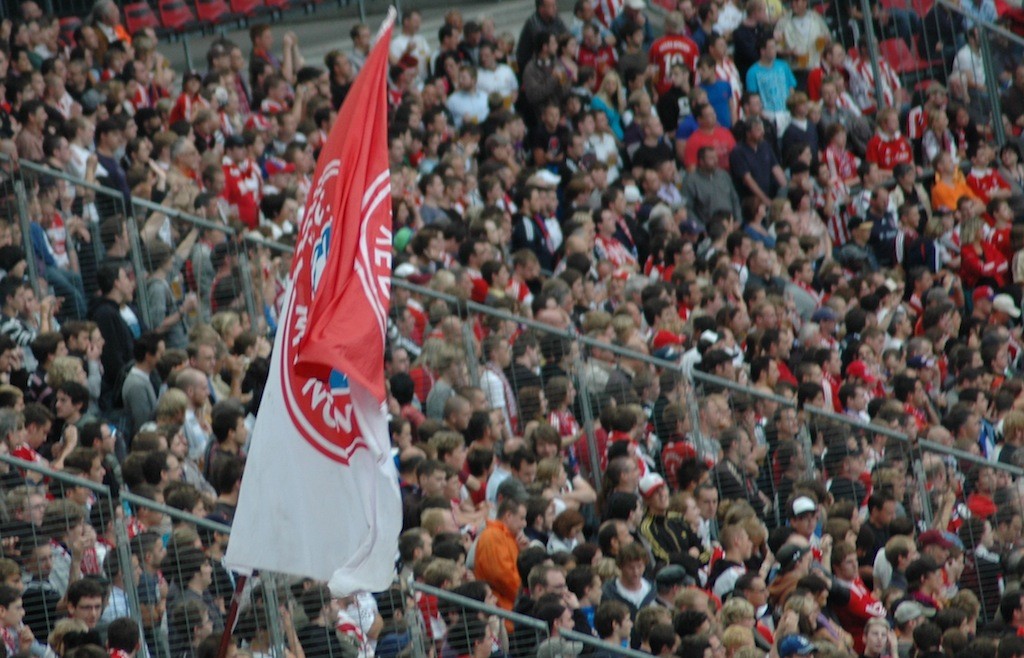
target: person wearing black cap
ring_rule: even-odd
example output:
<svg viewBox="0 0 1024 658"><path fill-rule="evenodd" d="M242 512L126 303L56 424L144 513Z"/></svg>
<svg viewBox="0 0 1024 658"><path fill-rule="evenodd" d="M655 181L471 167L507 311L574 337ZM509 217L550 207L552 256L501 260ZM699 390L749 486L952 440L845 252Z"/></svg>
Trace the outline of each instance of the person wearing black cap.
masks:
<svg viewBox="0 0 1024 658"><path fill-rule="evenodd" d="M877 272L880 268L875 252L868 246L871 241L873 222L865 217L854 214L848 221L851 237L850 241L844 244L837 253L836 258L843 266L856 272Z"/></svg>
<svg viewBox="0 0 1024 658"><path fill-rule="evenodd" d="M798 581L808 574L813 556L810 546L805 539L794 534L787 541L776 553L776 560L779 567L776 575L769 585L769 603L776 608L782 605L797 586Z"/></svg>
<svg viewBox="0 0 1024 658"><path fill-rule="evenodd" d="M908 584L908 597L928 608L937 610L941 607L937 598L943 586L942 567L929 557L923 556L910 563L905 572Z"/></svg>
<svg viewBox="0 0 1024 658"><path fill-rule="evenodd" d="M661 569L655 576L656 596L652 604L675 611L675 596L683 589L687 582L688 578L686 570L682 566L671 564Z"/></svg>

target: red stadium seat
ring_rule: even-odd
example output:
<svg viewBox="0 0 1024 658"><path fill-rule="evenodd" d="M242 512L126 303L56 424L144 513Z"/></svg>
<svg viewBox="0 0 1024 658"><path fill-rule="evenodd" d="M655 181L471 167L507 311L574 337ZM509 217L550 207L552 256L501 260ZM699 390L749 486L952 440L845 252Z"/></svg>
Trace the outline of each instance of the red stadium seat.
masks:
<svg viewBox="0 0 1024 658"><path fill-rule="evenodd" d="M279 12L286 10L293 5L292 0L264 0L266 7L272 11ZM310 4L308 3L301 3L297 2L294 4Z"/></svg>
<svg viewBox="0 0 1024 658"><path fill-rule="evenodd" d="M143 1L126 4L124 7L125 25L129 33L134 34L146 29L159 29L161 25L159 20L148 2Z"/></svg>
<svg viewBox="0 0 1024 658"><path fill-rule="evenodd" d="M232 11L245 17L251 17L267 13L271 10L264 4L263 0L230 0L230 6Z"/></svg>
<svg viewBox="0 0 1024 658"><path fill-rule="evenodd" d="M239 19L238 15L233 13L224 0L195 0L196 11L199 20L205 23L216 25L221 23Z"/></svg>
<svg viewBox="0 0 1024 658"><path fill-rule="evenodd" d="M914 9L922 18L928 14L934 4L934 0L912 0L912 6Z"/></svg>
<svg viewBox="0 0 1024 658"><path fill-rule="evenodd" d="M930 66L929 62L922 61L907 45L902 39L898 38L883 40L879 45L880 54L898 74L905 74L928 70Z"/></svg>
<svg viewBox="0 0 1024 658"><path fill-rule="evenodd" d="M173 32L182 32L201 27L201 23L197 19L191 8L185 2L185 0L159 0L158 9L161 27Z"/></svg>

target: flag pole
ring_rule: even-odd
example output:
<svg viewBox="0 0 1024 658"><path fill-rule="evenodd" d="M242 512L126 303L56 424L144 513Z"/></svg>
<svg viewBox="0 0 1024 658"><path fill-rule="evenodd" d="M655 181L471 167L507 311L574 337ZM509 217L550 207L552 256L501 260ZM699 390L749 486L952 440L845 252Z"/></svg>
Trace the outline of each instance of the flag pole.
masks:
<svg viewBox="0 0 1024 658"><path fill-rule="evenodd" d="M239 574L236 578L236 583L228 613L224 623L224 627L218 648L217 658L226 658L232 634L238 615L241 599L243 589L247 580L247 576Z"/></svg>
<svg viewBox="0 0 1024 658"><path fill-rule="evenodd" d="M388 28L391 27L397 18L397 11L395 5L390 5L388 8L387 13L373 40L374 43L382 37Z"/></svg>

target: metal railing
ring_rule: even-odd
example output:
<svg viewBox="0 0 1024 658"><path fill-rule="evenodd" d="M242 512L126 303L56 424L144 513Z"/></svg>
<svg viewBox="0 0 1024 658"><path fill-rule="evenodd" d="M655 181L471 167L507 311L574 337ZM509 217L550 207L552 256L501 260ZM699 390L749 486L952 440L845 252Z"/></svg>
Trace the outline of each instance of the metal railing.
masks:
<svg viewBox="0 0 1024 658"><path fill-rule="evenodd" d="M27 275L39 299L52 287L58 295L67 285L64 275L74 277L73 286L83 301L72 310L65 308L64 319L86 319L88 301L97 294L94 272L106 257L99 231L102 221L114 215L124 217L128 240L127 261L136 282L134 302L145 327L159 326L165 317L184 301L186 293L197 294L199 302L199 314L185 318L182 323L186 328L200 320L208 322L214 313L215 293L222 290L228 297L227 309L239 312L258 333L265 333L266 324L260 310L264 301L260 286L254 285L252 265L241 237L233 227L190 214L138 197L132 197L130 206L126 206L121 192L39 164L21 160L14 175L15 202L7 205L17 212L12 221L18 221L27 258ZM29 209L28 198L37 181L44 177L60 180L79 188L78 198L85 190L96 199L82 203L95 206L88 213L100 216L100 221L86 221L91 236L88 246L70 234L67 238L67 249L90 255L88 267L82 262L78 271L52 266L46 268L46 278L38 275L40 255L33 256L32 225L35 220ZM144 229L148 222L161 217L177 224L178 232L183 240L190 231L218 231L224 234L229 247L228 256L236 260L223 288L212 288L213 281L200 281L199 264L209 261L210 254L196 247L183 256L173 251L181 242L169 242L158 234L166 230ZM173 265L167 276L167 285L173 297L156 305L164 310L164 317L156 317L149 287L153 265L147 243L147 233L150 244L160 241L172 248ZM84 214L85 208L78 208L76 214L70 211L62 212L65 220ZM186 280L185 261L192 261L192 281ZM0 156L0 161L10 162L5 156Z"/></svg>
<svg viewBox="0 0 1024 658"><path fill-rule="evenodd" d="M231 527L123 490L119 492L87 479L6 455L0 455L0 473L9 468L38 475L56 494L82 487L93 495L92 510L84 513L83 523L90 527L102 523L96 530L101 540L86 541L83 578L96 581L104 592L102 612L96 611L91 623L103 634L112 619L104 616L115 597L110 593L115 583L123 593L126 610L116 606L117 617L131 617L139 626L142 652L151 658L170 658L175 652L177 619L191 610L186 601L200 597L187 589L191 574L211 564L213 581L202 596L202 606L217 624L212 633L219 637L234 595L239 611L238 624L229 630L239 644L255 651L283 658L294 639L294 631L307 620L296 602L305 590L305 582L282 574L260 573L238 588L238 579L224 568L210 546L216 534L230 536ZM26 595L26 620L42 649L56 625L59 635L66 631L58 622L67 615L64 604L33 595ZM49 528L61 519L51 518L48 510L44 527L29 525L23 547L52 546L55 553L69 547ZM11 557L35 573L30 562L35 554L19 553L18 542L0 544L0 557ZM149 557L159 550L143 544L140 532L148 530L168 555L160 564L152 564ZM353 600L349 618L365 635L374 619L360 620L358 606ZM148 518L157 524L143 529L137 519L144 509L163 516ZM320 654L340 658L349 654L336 645L319 648ZM113 568L105 564L112 552L117 553L118 565L127 565L123 572L107 573ZM101 562L88 557L101 546L106 547L107 557ZM38 585L30 580L27 591L53 591L51 585ZM143 568L139 576L121 578L120 573L135 574L132 565ZM319 604L328 610L332 600L328 594ZM63 504L58 494L48 509ZM188 631L194 645L201 640ZM193 541L202 543L202 551L194 548ZM354 641L340 635L343 641L355 646ZM28 604L37 601L48 602L46 606ZM203 626L198 618L189 627ZM166 606L169 596L175 605ZM95 512L103 505L106 513ZM415 608L405 612L416 615ZM88 619L75 613L74 618Z"/></svg>

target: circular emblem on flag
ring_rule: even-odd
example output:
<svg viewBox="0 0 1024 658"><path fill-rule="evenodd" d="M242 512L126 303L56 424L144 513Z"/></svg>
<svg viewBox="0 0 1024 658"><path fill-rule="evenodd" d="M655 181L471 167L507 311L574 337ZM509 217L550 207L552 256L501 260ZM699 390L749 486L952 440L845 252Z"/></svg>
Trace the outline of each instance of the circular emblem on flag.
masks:
<svg viewBox="0 0 1024 658"><path fill-rule="evenodd" d="M352 455L361 448L368 448L354 413L348 376L337 370L332 369L326 381L296 367L297 348L307 327L308 311L328 261L332 233L331 222L336 212L328 193L335 189L340 171L340 160L332 160L326 165L309 197L302 227L295 251L292 270L292 287L279 329L284 332L279 358L282 389L286 409L297 431L317 450L334 461L347 465Z"/></svg>

